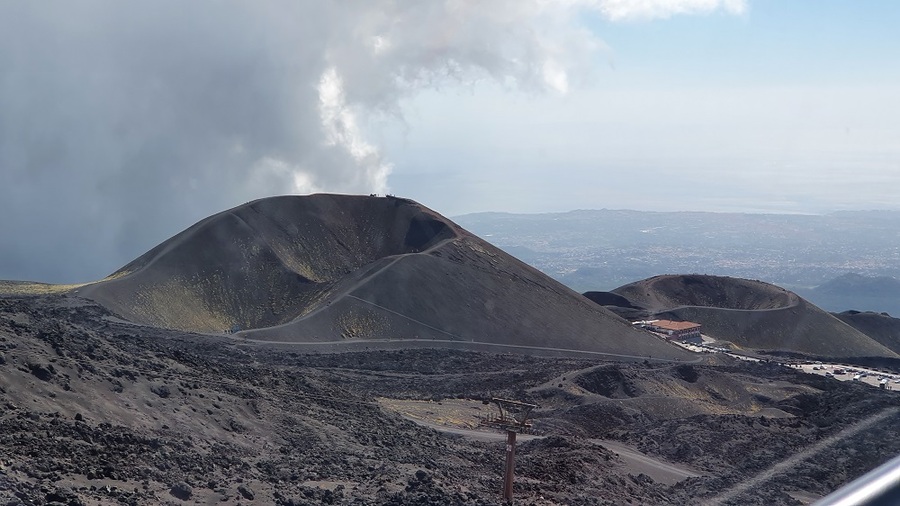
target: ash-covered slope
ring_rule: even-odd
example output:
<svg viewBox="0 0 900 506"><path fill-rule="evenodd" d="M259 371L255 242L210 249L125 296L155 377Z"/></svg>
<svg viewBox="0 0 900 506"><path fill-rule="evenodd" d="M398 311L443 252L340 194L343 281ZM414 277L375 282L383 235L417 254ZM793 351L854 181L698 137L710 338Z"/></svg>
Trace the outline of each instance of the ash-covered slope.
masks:
<svg viewBox="0 0 900 506"><path fill-rule="evenodd" d="M851 310L834 314L837 318L870 337L896 353L900 353L900 319L892 317L885 313L863 312Z"/></svg>
<svg viewBox="0 0 900 506"><path fill-rule="evenodd" d="M656 316L702 323L704 332L716 338L730 341L740 346L758 349L792 351L830 357L897 357L896 353L793 293L777 286L762 282L728 277L701 275L665 275L650 278L617 288L612 292L628 299L631 304L643 307Z"/></svg>
<svg viewBox="0 0 900 506"><path fill-rule="evenodd" d="M686 358L682 351L631 328L626 322L534 269L472 235L445 218L412 201L390 197L317 195L267 198L209 217L145 254L100 283L79 289L78 294L93 299L132 322L189 331L222 333L231 329L250 339L281 342L321 342L352 339L436 339L586 350L661 358Z"/></svg>
<svg viewBox="0 0 900 506"><path fill-rule="evenodd" d="M141 256L100 283L81 289L79 294L96 300L131 321L160 327L203 332L214 332L271 326L286 322L313 307L327 295L330 287L348 273L384 257L424 250L433 244L457 236L450 224L423 208L394 199L328 195L315 195L308 197L278 197L258 200L205 219Z"/></svg>

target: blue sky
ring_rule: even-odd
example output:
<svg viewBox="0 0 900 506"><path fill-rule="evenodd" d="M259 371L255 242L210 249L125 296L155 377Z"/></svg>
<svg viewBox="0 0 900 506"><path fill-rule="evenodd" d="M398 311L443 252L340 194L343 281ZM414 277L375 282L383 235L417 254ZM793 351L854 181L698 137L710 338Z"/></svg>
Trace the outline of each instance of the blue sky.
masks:
<svg viewBox="0 0 900 506"><path fill-rule="evenodd" d="M900 4L893 2L834 2L751 1L743 14L720 12L646 20L610 21L590 11L582 14L580 21L608 47L596 53L583 81L563 96L516 93L489 83L422 94L406 103L407 125L386 137L386 153L394 168L388 181L393 192L414 197L449 214L494 210L522 212L562 211L574 208L609 208L814 213L843 209L897 208L900 173L900 51Z"/></svg>
<svg viewBox="0 0 900 506"><path fill-rule="evenodd" d="M703 16L677 16L662 20L623 22L609 22L598 16L584 16L584 24L614 49L621 74L631 74L636 79L668 76L667 82L673 85L756 85L789 84L826 85L876 83L896 85L900 67L890 64L900 58L900 46L896 29L900 16L900 4L888 1L758 1L751 1L746 14L736 15L721 12Z"/></svg>

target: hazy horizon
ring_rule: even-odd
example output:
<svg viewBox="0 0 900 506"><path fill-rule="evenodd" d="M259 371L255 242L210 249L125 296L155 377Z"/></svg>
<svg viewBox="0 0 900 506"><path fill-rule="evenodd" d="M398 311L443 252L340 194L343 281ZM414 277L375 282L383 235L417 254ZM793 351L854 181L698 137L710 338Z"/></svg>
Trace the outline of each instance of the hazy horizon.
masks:
<svg viewBox="0 0 900 506"><path fill-rule="evenodd" d="M538 215L601 211L648 213L699 213L722 214L748 214L771 215L810 216L825 216L840 213L899 213L900 209L879 209L875 208L867 209L862 208L856 209L838 209L820 212L789 212L762 210L724 210L678 209L647 209L625 208L577 208L555 211L535 211L529 212L497 211L489 210L468 212L452 215L447 215L448 218L480 214ZM400 197L409 198L401 195L396 195Z"/></svg>

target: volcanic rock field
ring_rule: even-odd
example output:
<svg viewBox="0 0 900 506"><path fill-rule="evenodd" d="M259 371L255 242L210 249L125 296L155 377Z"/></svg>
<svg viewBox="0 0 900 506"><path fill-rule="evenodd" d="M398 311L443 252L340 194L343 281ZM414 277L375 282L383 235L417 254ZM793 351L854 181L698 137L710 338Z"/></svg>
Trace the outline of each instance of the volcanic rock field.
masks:
<svg viewBox="0 0 900 506"><path fill-rule="evenodd" d="M780 288L729 278L654 278L591 300L572 291L415 202L396 198L319 195L264 199L209 217L96 283L64 287L15 282L0 285L0 504L311 504L501 504L505 435L478 426L496 396L536 404L530 432L521 435L516 457L515 504L806 504L900 453L900 397L896 392L804 373L771 360L743 361L724 354L695 354L636 328L615 312L616 306L643 314L700 319L721 339L755 352L784 352L796 357L893 360L897 354L855 328Z"/></svg>

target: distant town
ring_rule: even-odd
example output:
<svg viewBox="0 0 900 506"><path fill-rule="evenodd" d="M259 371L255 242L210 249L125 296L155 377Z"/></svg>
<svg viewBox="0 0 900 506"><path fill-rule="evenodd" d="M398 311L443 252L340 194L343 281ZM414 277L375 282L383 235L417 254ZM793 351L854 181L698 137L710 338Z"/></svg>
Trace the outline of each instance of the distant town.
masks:
<svg viewBox="0 0 900 506"><path fill-rule="evenodd" d="M603 291L659 274L696 273L722 275L761 280L792 290L830 311L866 310L900 315L900 211L844 212L822 215L787 215L596 210L534 215L498 213L471 214L454 218L460 225L580 292L595 290Z"/></svg>

